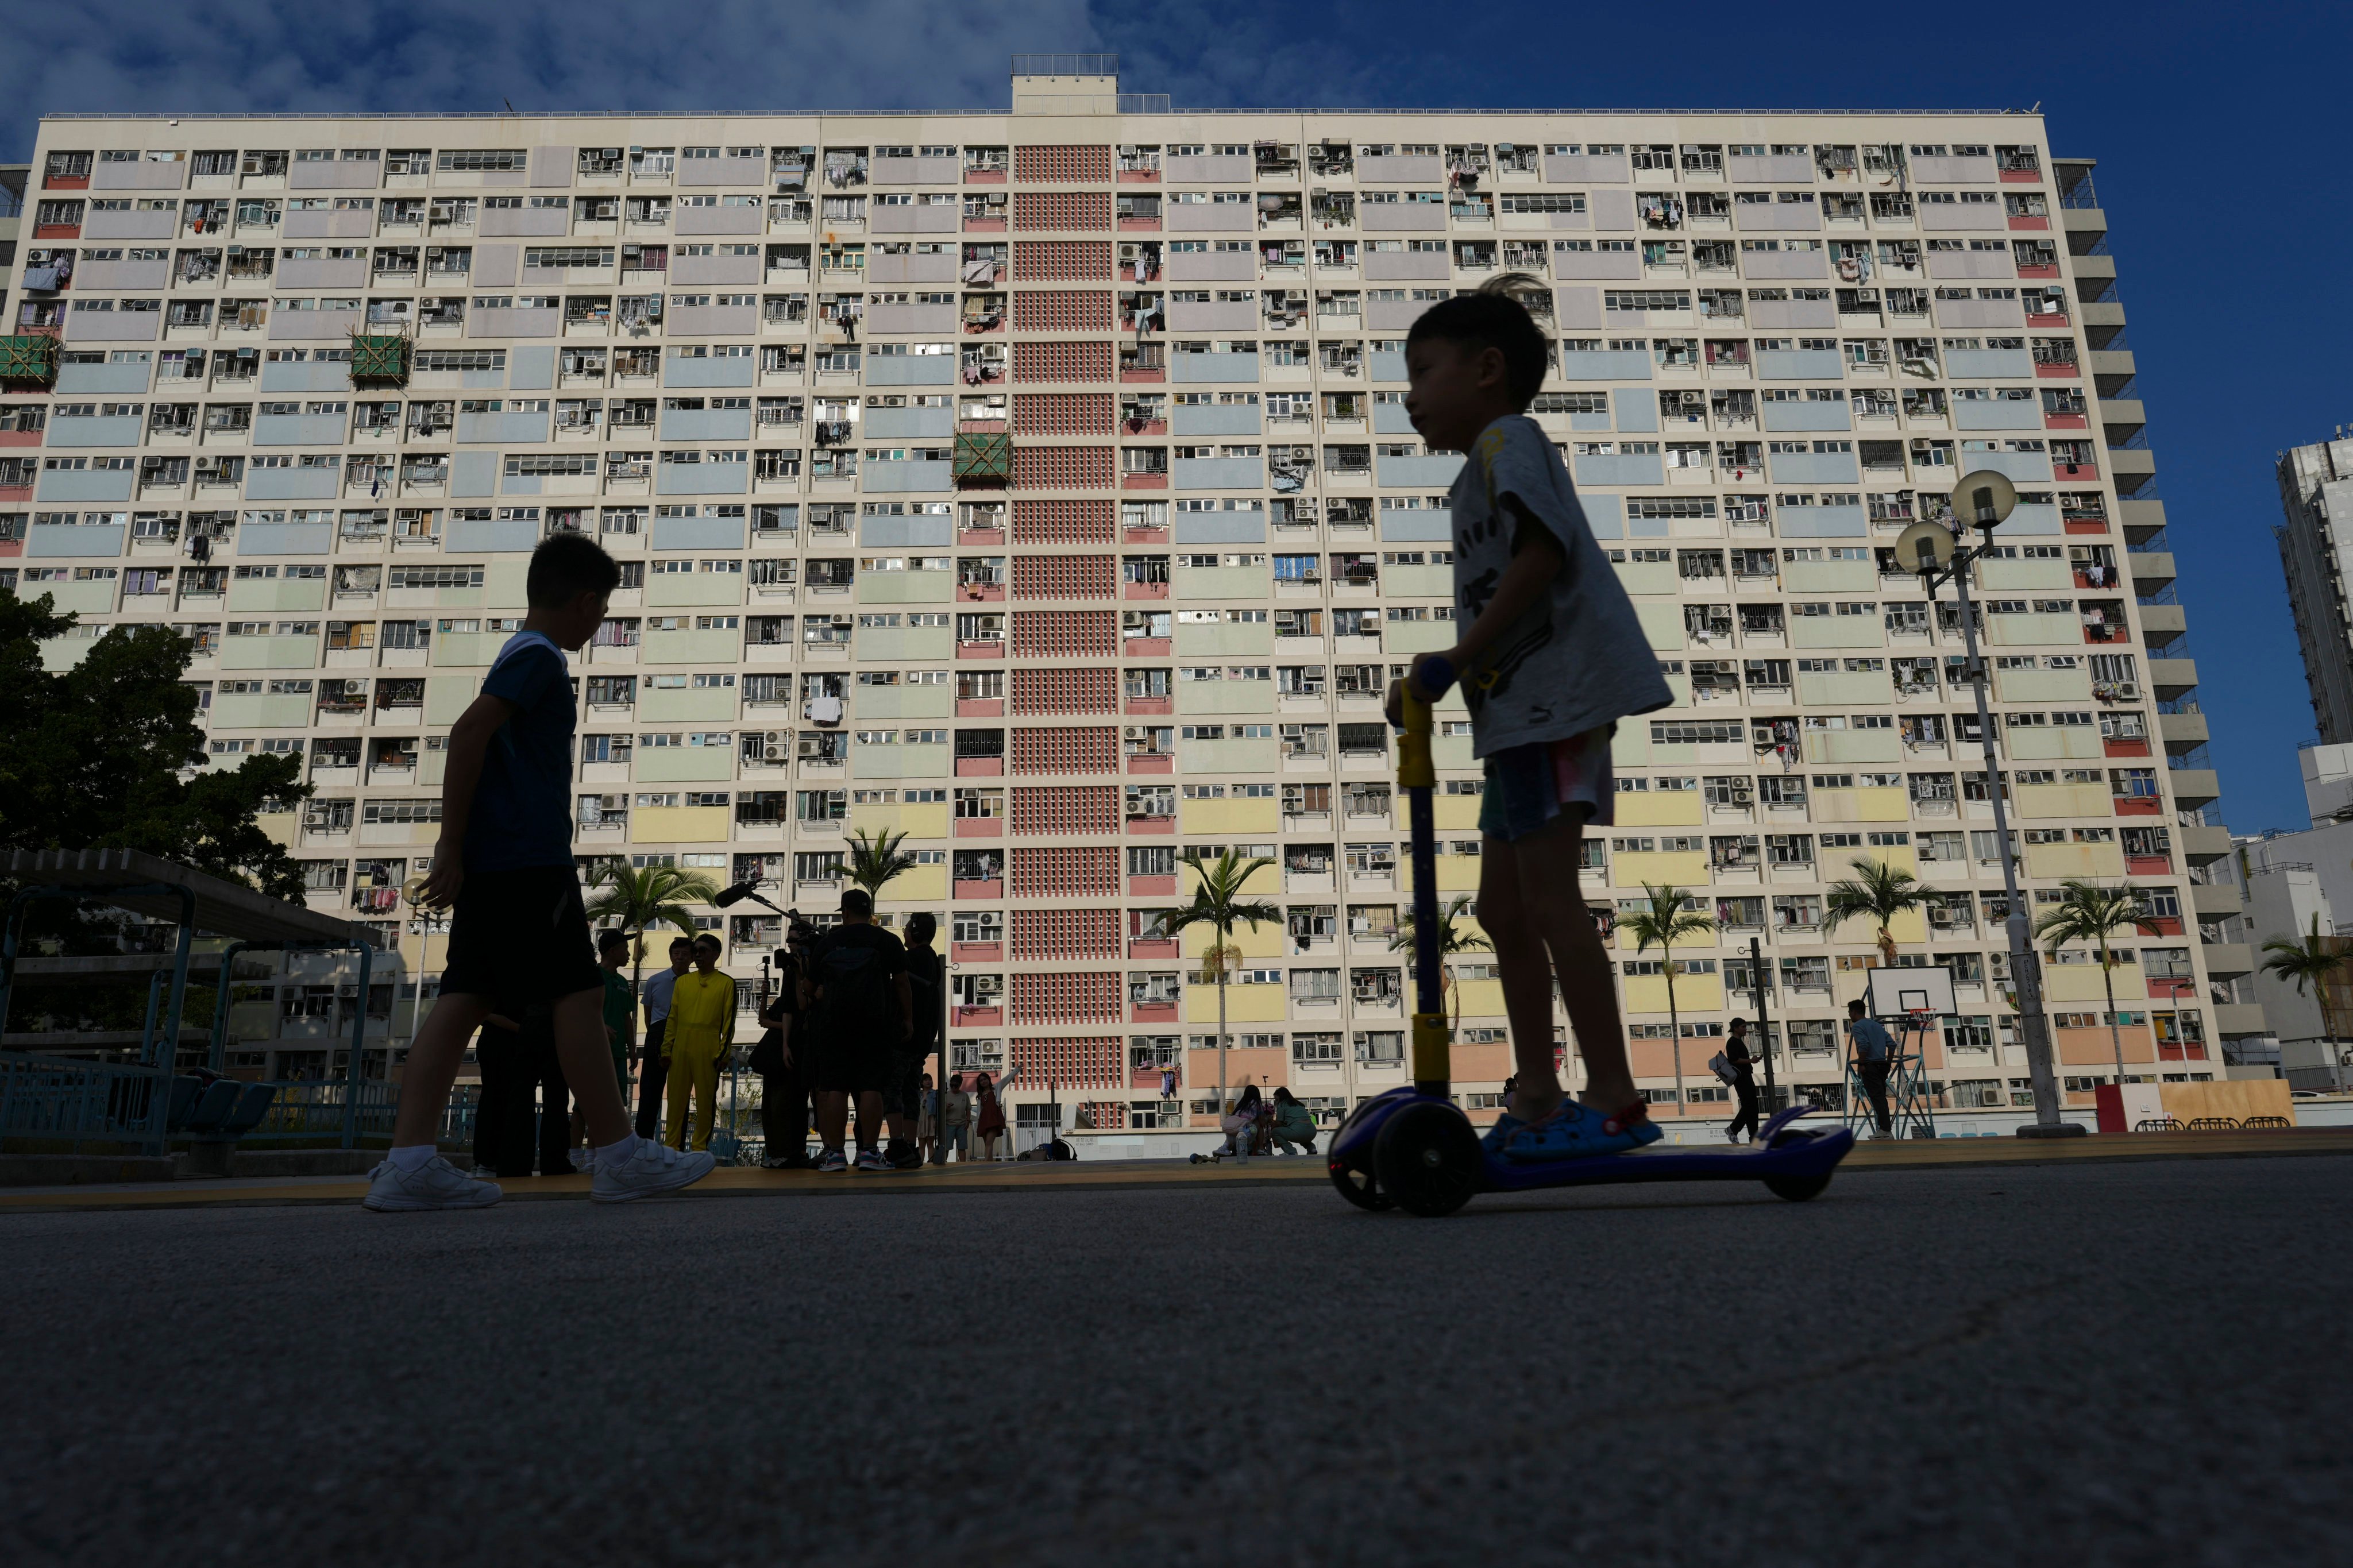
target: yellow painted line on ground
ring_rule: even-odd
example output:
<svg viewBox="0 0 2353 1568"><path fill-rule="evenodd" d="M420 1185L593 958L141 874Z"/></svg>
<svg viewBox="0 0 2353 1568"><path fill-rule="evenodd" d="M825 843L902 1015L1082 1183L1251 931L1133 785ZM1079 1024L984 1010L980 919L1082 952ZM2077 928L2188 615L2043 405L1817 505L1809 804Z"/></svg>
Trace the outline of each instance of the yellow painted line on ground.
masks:
<svg viewBox="0 0 2353 1568"><path fill-rule="evenodd" d="M1279 1158L1198 1165L1177 1161L972 1164L883 1174L722 1168L684 1196L819 1196L923 1192L995 1192L1037 1188L1079 1191L1188 1185L1250 1185L1322 1181L1326 1173L1321 1159ZM1840 1168L1844 1172L1973 1166L2353 1154L2353 1128L2242 1132L2125 1134L2039 1141L1998 1137L1860 1143ZM33 1187L0 1192L0 1214L356 1204L368 1186L361 1180L270 1181L193 1181L173 1185ZM514 1179L502 1184L509 1202L587 1199L591 1179L575 1176Z"/></svg>

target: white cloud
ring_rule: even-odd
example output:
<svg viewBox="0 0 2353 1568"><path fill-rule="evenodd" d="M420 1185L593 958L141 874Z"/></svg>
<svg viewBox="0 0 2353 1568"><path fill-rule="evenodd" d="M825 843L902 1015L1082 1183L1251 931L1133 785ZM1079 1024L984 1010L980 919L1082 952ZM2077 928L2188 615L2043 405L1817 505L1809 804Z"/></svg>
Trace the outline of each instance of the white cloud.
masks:
<svg viewBox="0 0 2353 1568"><path fill-rule="evenodd" d="M496 6L431 0L392 5L320 5L288 0L238 0L183 9L142 0L87 0L71 6L22 9L12 18L9 47L0 51L0 132L19 156L30 149L37 116L55 112L500 111L508 100L522 112L598 109L772 111L824 109L1003 109L1010 54L1029 49L1088 50L1103 47L1084 0L1014 0L957 5L940 0L868 0L856 5L779 5L749 0L712 0L691 6L610 4L610 0L512 0Z"/></svg>

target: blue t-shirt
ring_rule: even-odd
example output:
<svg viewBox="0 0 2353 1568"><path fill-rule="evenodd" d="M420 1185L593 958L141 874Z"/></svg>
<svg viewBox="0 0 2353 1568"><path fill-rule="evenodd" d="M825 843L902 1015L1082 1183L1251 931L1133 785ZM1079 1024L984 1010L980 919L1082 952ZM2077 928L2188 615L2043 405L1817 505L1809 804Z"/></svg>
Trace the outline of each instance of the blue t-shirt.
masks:
<svg viewBox="0 0 2353 1568"><path fill-rule="evenodd" d="M571 864L570 767L575 717L566 658L553 641L539 632L521 631L506 642L483 682L482 692L514 704L517 710L491 740L472 805L464 848L468 871L482 872Z"/></svg>
<svg viewBox="0 0 2353 1568"><path fill-rule="evenodd" d="M1847 1026L1859 1059L1865 1061L1881 1061L1888 1059L1894 1042L1889 1033L1878 1020L1866 1016L1850 1021Z"/></svg>

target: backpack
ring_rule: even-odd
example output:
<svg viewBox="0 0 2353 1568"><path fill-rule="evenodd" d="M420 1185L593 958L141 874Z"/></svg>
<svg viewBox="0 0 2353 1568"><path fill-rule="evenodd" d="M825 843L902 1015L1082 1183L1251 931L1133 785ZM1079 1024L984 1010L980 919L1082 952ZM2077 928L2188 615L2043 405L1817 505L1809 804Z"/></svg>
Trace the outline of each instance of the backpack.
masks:
<svg viewBox="0 0 2353 1568"><path fill-rule="evenodd" d="M878 947L836 943L819 955L814 982L824 993L819 1007L823 1027L841 1042L874 1038L896 1042L898 1023L896 1000L887 976L883 952Z"/></svg>
<svg viewBox="0 0 2353 1568"><path fill-rule="evenodd" d="M1725 1054L1719 1051L1707 1063L1709 1069L1723 1082L1728 1085L1736 1082L1737 1078Z"/></svg>

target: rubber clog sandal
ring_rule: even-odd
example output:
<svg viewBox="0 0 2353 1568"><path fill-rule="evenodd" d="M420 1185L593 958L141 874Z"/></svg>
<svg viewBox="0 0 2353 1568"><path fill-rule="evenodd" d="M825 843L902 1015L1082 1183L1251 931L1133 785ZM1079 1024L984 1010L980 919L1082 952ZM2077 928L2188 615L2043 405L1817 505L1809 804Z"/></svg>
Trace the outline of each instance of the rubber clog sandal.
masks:
<svg viewBox="0 0 2353 1568"><path fill-rule="evenodd" d="M1502 1143L1502 1157L1514 1163L1547 1163L1627 1152L1661 1140L1663 1131L1647 1119L1647 1107L1635 1106L1614 1115L1606 1115L1570 1099L1550 1116L1521 1126Z"/></svg>

